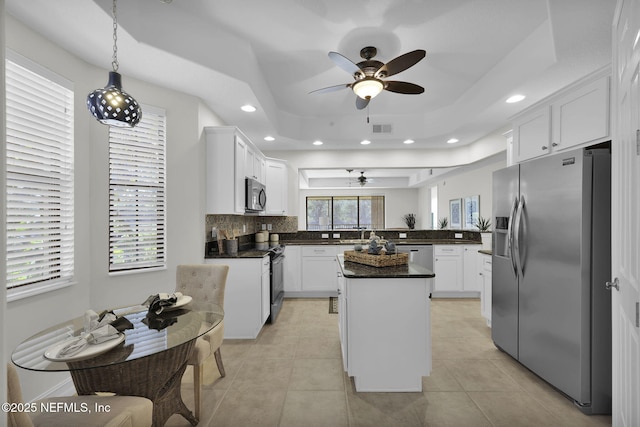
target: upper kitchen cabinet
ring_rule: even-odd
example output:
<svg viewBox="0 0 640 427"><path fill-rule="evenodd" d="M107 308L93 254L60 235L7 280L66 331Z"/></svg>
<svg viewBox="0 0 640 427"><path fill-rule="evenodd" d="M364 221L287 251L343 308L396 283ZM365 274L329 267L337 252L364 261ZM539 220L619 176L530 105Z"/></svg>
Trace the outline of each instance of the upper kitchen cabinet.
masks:
<svg viewBox="0 0 640 427"><path fill-rule="evenodd" d="M266 190L267 196L266 215L286 215L288 203L288 167L286 161L277 159L266 158Z"/></svg>
<svg viewBox="0 0 640 427"><path fill-rule="evenodd" d="M513 118L513 147L509 164L517 163L554 152L557 152L582 145L587 145L605 141L610 138L610 68L606 67L566 88L529 108Z"/></svg>
<svg viewBox="0 0 640 427"><path fill-rule="evenodd" d="M264 155L236 126L222 126L218 127L205 127L206 143L206 214L245 214L245 178L252 178L265 185L267 190L267 210L265 214L283 215L286 211L287 201L288 180L286 162L276 159L269 159L269 165ZM269 179L271 183L272 190L269 189Z"/></svg>

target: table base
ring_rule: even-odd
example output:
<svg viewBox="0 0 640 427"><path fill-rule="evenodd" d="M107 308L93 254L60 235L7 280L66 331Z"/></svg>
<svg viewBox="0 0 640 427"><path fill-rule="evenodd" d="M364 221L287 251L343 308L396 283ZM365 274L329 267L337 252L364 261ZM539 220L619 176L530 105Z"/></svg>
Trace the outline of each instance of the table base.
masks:
<svg viewBox="0 0 640 427"><path fill-rule="evenodd" d="M195 339L179 346L145 357L113 365L96 368L90 368L96 361L84 361L68 362L75 387L79 395L87 395L99 392L111 392L119 395L140 396L150 399L153 403L153 426L163 426L169 417L176 413L181 415L194 426L198 424L198 420L183 402L181 394L181 383L183 374L187 366L187 362L193 350Z"/></svg>

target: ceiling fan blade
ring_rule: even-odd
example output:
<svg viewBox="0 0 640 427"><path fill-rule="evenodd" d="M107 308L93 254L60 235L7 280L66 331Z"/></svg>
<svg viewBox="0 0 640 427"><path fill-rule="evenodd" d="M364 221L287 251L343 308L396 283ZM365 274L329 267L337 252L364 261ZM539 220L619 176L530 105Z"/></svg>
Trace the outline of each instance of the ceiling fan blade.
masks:
<svg viewBox="0 0 640 427"><path fill-rule="evenodd" d="M344 56L334 51L328 53L329 58L339 67L346 71L352 75L364 75L361 69L354 63L350 60Z"/></svg>
<svg viewBox="0 0 640 427"><path fill-rule="evenodd" d="M384 89L388 91L397 93L406 94L420 94L424 92L424 88L418 85L411 83L399 81L386 81Z"/></svg>
<svg viewBox="0 0 640 427"><path fill-rule="evenodd" d="M349 88L353 85L349 84L339 84L341 85L337 85L323 88L311 91L309 94L318 93L325 93L332 92L340 90L347 88Z"/></svg>
<svg viewBox="0 0 640 427"><path fill-rule="evenodd" d="M366 108L369 103L370 99L365 99L361 98L358 96L356 96L356 108L359 110Z"/></svg>
<svg viewBox="0 0 640 427"><path fill-rule="evenodd" d="M390 61L381 67L375 74L375 78L382 78L391 76L399 73L409 68L417 63L426 56L426 50L414 50L414 51L406 53Z"/></svg>

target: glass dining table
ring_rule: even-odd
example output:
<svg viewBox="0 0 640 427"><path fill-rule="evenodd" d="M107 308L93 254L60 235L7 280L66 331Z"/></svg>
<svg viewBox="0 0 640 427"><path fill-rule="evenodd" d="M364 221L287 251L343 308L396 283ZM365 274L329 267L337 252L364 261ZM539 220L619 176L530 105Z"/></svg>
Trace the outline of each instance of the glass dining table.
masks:
<svg viewBox="0 0 640 427"><path fill-rule="evenodd" d="M193 350L196 339L211 330L223 320L224 314L222 307L212 304L193 301L176 309L166 309L159 315L149 314L147 307L140 305L113 309L114 314L129 320L134 327L122 332L119 337L101 344L90 345L74 356L64 357L56 354L64 343L83 332L84 316L80 316L42 331L30 337L17 346L11 357L14 364L22 368L34 371L69 371L78 395L84 395L107 392L123 395L146 397L153 402L153 426L162 426L172 414L180 414L194 426L199 422L184 403L180 391L181 379Z"/></svg>

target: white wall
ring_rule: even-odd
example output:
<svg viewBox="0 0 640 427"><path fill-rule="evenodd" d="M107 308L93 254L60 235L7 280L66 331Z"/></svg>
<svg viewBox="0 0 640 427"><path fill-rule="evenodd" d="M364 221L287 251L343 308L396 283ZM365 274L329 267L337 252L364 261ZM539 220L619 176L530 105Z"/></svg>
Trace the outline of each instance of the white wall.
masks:
<svg viewBox="0 0 640 427"><path fill-rule="evenodd" d="M181 263L202 263L204 252L205 209L204 204L204 147L201 127L225 124L215 114L207 110L197 98L123 76L123 88L141 103L165 109L167 116L167 220L168 267L164 270L137 274L108 275L108 128L94 120L85 107L86 94L107 82L108 72L85 63L7 16L6 45L26 57L74 82L75 100L75 178L76 285L13 302L7 303L6 320L3 324L6 346L3 354L8 358L12 349L22 340L46 327L81 314L88 308L98 310L109 307L140 303L150 294L175 289L175 267ZM67 373L35 373L19 370L25 399L30 400L48 391L69 378Z"/></svg>
<svg viewBox="0 0 640 427"><path fill-rule="evenodd" d="M4 367L6 363L6 334L4 330L7 324L5 320L6 302L6 289L3 285L0 290L0 324L3 329L0 339L0 364L2 367L2 372L0 375L0 402L7 402L6 393L6 376L4 373ZM0 102L0 137L2 141L6 141L5 134L5 112L4 67L0 67ZM4 65L5 37L5 17L4 0L0 0L0 63ZM0 277L6 277L6 232L5 227L0 227ZM6 188L5 182L6 144L0 144L0 188ZM5 191L0 192L0 224L5 224ZM6 425L6 417L3 413L0 417L0 426Z"/></svg>
<svg viewBox="0 0 640 427"><path fill-rule="evenodd" d="M449 209L449 201L452 199L458 199L470 196L479 195L480 214L483 218L490 219L492 215L492 175L493 171L506 167L506 159L502 159L498 161L464 173L448 177L436 182L438 189L438 219L446 217L450 220Z"/></svg>
<svg viewBox="0 0 640 427"><path fill-rule="evenodd" d="M322 190L318 189L300 190L298 202L298 230L306 230L306 197L311 196L342 196L373 195L381 195L385 196L385 228L407 228L402 218L406 213L413 213L417 214L419 210L418 203L418 189L370 189L364 188Z"/></svg>

